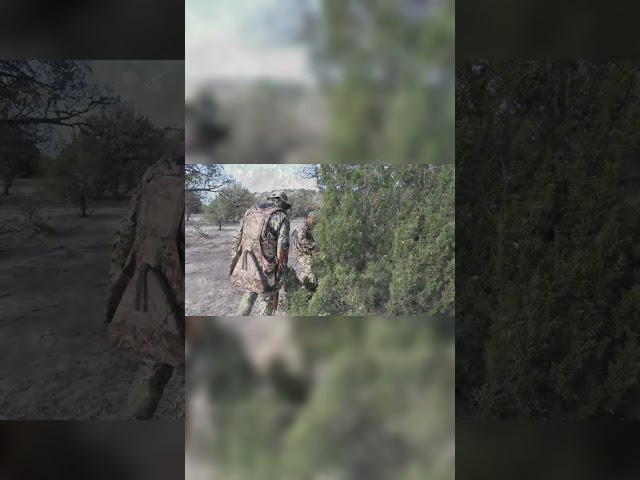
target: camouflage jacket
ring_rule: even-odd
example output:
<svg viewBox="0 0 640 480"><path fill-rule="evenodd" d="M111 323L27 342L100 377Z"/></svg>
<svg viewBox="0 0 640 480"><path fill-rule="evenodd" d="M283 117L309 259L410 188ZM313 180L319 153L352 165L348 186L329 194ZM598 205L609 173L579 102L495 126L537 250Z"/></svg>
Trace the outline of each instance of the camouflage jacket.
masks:
<svg viewBox="0 0 640 480"><path fill-rule="evenodd" d="M115 232L115 237L112 248L108 278L108 284L105 301L105 314L107 323L111 319L116 310L126 284L127 278L132 275L124 275L123 269L131 253L135 243L139 216L138 207L140 203L143 186L154 177L175 171L178 167L171 156L167 156L149 167L136 187L133 193L128 207ZM177 240L178 253L182 256L181 261L184 269L184 248L185 244L184 229L184 215Z"/></svg>
<svg viewBox="0 0 640 480"><path fill-rule="evenodd" d="M269 217L268 232L272 239L277 239L277 248L276 257L279 257L281 249L285 249L284 264L287 265L289 245L290 221L288 215L283 212L276 212ZM231 256L235 255L242 241L244 218L243 216L238 230L235 234L232 244L231 251Z"/></svg>
<svg viewBox="0 0 640 480"><path fill-rule="evenodd" d="M316 251L316 243L311 230L312 230L308 223L305 223L294 232L293 239L294 252L296 257L313 255Z"/></svg>

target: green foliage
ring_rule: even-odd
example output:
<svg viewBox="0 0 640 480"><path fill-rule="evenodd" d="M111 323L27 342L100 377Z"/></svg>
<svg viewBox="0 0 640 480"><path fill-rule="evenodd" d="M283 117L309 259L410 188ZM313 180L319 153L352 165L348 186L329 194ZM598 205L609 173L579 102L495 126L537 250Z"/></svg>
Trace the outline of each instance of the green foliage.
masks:
<svg viewBox="0 0 640 480"><path fill-rule="evenodd" d="M185 207L187 219L188 221L192 214L197 214L201 213L203 208L203 204L201 199L196 193L187 191L185 193Z"/></svg>
<svg viewBox="0 0 640 480"><path fill-rule="evenodd" d="M321 280L316 293L308 301L299 293L294 293L288 311L294 315L369 314L428 315L453 311L454 303L454 170L452 166L322 165L320 169L321 181L326 185L322 214L314 228L314 235L320 247L319 253L314 257L314 270Z"/></svg>
<svg viewBox="0 0 640 480"><path fill-rule="evenodd" d="M137 114L131 107L119 106L106 109L89 119L90 126L73 136L71 142L64 147L57 157L48 160L43 166L45 187L56 196L69 199L80 208L81 217L86 215L86 198L110 194L116 197L133 189L147 168L169 152L170 147L174 142L171 134L153 126L146 117Z"/></svg>
<svg viewBox="0 0 640 480"><path fill-rule="evenodd" d="M256 201L256 197L245 187L240 184L231 184L220 189L216 198L204 207L204 215L206 220L214 222L219 220L233 222L240 220L248 208L252 206Z"/></svg>
<svg viewBox="0 0 640 480"><path fill-rule="evenodd" d="M433 4L422 2L390 2L386 0L356 1L328 0L322 2L322 15L311 22L308 34L311 41L317 71L328 94L330 121L330 153L333 163L453 163L454 139L454 90L454 4L449 0Z"/></svg>
<svg viewBox="0 0 640 480"><path fill-rule="evenodd" d="M134 188L148 166L170 152L174 143L170 134L156 127L144 115L138 114L132 106L124 104L119 106L105 109L99 114L91 117L88 121L90 125L85 133L96 143L96 151L92 153L96 172L103 180L103 187L97 193L108 193L118 197L121 192L128 192Z"/></svg>
<svg viewBox="0 0 640 480"><path fill-rule="evenodd" d="M74 205L80 208L80 216L87 216L86 204L87 198L93 193L104 188L105 177L96 167L96 158L102 154L99 143L91 136L81 133L74 136L73 140L62 150L56 158L43 165L44 173L43 185L52 194L57 197L70 200Z"/></svg>
<svg viewBox="0 0 640 480"><path fill-rule="evenodd" d="M293 192L289 199L292 203L292 207L289 214L291 218L305 218L311 212L320 208L322 204L322 198L319 192L305 189L300 189Z"/></svg>
<svg viewBox="0 0 640 480"><path fill-rule="evenodd" d="M451 479L454 466L454 416L450 393L453 388L454 350L452 335L442 338L436 332L429 318L352 318L326 317L295 319L295 330L303 352L323 372L313 377L311 395L306 402L296 407L281 401L268 389L258 390L254 395L226 406L217 423L221 440L216 447L218 471L227 479L287 480L325 478L350 479Z"/></svg>
<svg viewBox="0 0 640 480"><path fill-rule="evenodd" d="M640 373L637 308L640 301L638 240L640 221L633 203L637 188L621 188L631 185L638 143L635 133L640 123L637 67L627 63L553 62L477 62L460 64L456 91L459 116L456 138L459 167L458 203L464 217L458 218L459 251L458 294L463 300L457 325L459 343L456 385L468 386L475 395L474 413L491 418L561 418L578 419L617 413L627 402Z"/></svg>

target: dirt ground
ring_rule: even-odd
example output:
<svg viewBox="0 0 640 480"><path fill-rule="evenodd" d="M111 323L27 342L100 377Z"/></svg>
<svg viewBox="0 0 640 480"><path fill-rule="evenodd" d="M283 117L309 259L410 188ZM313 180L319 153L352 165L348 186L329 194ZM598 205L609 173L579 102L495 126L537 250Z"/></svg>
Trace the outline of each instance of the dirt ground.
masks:
<svg viewBox="0 0 640 480"><path fill-rule="evenodd" d="M231 244L239 224L223 224L222 231L218 230L218 226L205 222L200 215L193 215L185 225L186 233L185 264L185 278L186 316L235 316L243 291L230 283L229 276L229 266L231 258ZM301 267L294 254L289 254L289 264L295 271ZM302 220L293 220L291 224L291 232L302 224ZM198 228L207 236L201 236L196 233ZM279 309L278 314L282 316L283 312Z"/></svg>
<svg viewBox="0 0 640 480"><path fill-rule="evenodd" d="M113 349L106 339L103 323L104 299L111 246L116 226L128 202L113 202L92 206L93 213L87 218L79 218L73 208L65 205L50 205L43 207L41 214L50 219L57 232L48 237L28 238L24 236L28 230L17 228L15 218L21 218L21 202L37 190L37 183L24 181L14 187L10 196L0 198L0 343L3 359L0 365L0 419L116 419L126 403L128 388L138 364L136 359ZM175 372L166 390L156 415L157 419L184 418L184 369Z"/></svg>

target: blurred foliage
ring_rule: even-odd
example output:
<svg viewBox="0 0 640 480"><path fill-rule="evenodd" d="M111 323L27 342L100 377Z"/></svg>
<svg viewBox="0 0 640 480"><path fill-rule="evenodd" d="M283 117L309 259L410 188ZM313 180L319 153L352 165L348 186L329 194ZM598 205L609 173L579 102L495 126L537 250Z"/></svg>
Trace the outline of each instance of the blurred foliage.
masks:
<svg viewBox="0 0 640 480"><path fill-rule="evenodd" d="M617 1L606 3L591 0L558 4L552 0L519 0L514 2L503 0L485 0L481 2L467 0L456 3L456 23L459 34L456 40L456 56L460 59L499 58L638 58L638 41L632 15L622 14L637 12L634 8L626 10L623 2ZM544 22L545 34L540 36L540 26Z"/></svg>
<svg viewBox="0 0 640 480"><path fill-rule="evenodd" d="M232 164L262 163L266 164L285 163L307 163L325 160L324 148L326 115L321 97L318 92L299 85L265 80L245 83L232 83L218 82L199 91L195 97L187 101L187 129L192 140L189 144L195 152L202 152L219 163ZM220 143L214 132L222 128L229 130ZM213 134L202 130L208 123L214 125ZM208 116L203 114L209 104L217 106L208 108Z"/></svg>
<svg viewBox="0 0 640 480"><path fill-rule="evenodd" d="M469 415L505 419L544 418L579 419L620 414L634 402L637 406L640 363L638 308L640 301L640 265L638 199L639 174L637 129L640 125L639 66L623 62L476 62L458 64L456 92L457 123L456 127L458 239L458 301L456 385L466 397Z"/></svg>
<svg viewBox="0 0 640 480"><path fill-rule="evenodd" d="M304 356L311 388L305 403L285 401L271 388L260 388L244 398L221 406L215 427L221 440L214 446L217 473L222 477L236 480L361 479L450 479L454 477L454 420L452 399L454 358L453 329L443 335L429 318L349 318L328 317L324 318L299 318L294 321L296 335ZM235 371L227 369L225 374L233 376Z"/></svg>
<svg viewBox="0 0 640 480"><path fill-rule="evenodd" d="M453 312L455 287L454 276L455 262L454 221L454 167L450 166L332 165L320 165L319 175L324 186L324 206L313 230L319 249L313 260L313 269L320 281L317 291L311 298L306 294L296 292L296 285L290 285L290 292L284 306L291 315L360 315L364 314L429 315Z"/></svg>
<svg viewBox="0 0 640 480"><path fill-rule="evenodd" d="M308 13L307 37L311 46L317 74L328 101L330 124L329 156L332 163L454 163L454 2L450 0L435 2L408 0L326 0L320 3L320 14Z"/></svg>
<svg viewBox="0 0 640 480"><path fill-rule="evenodd" d="M28 128L13 127L6 125L0 123L0 176L3 181L3 195L9 195L14 179L18 176L31 176L37 168L38 163L40 159L40 152L38 146L38 139L36 134Z"/></svg>
<svg viewBox="0 0 640 480"><path fill-rule="evenodd" d="M110 195L117 199L120 195L131 191L149 166L171 152L179 142L180 132L160 129L156 127L145 117L136 113L132 108L125 105L106 109L102 112L89 118L89 126L76 133L55 157L51 158L41 166L44 177L45 188L56 196L69 199L79 208L81 216L86 216L86 199Z"/></svg>
<svg viewBox="0 0 640 480"><path fill-rule="evenodd" d="M515 478L559 480L569 478L578 478L588 480L603 478L634 478L638 468L638 460L635 447L638 433L635 422L484 422L457 419L456 424L456 443L457 475L463 478L490 478L498 480L507 480Z"/></svg>

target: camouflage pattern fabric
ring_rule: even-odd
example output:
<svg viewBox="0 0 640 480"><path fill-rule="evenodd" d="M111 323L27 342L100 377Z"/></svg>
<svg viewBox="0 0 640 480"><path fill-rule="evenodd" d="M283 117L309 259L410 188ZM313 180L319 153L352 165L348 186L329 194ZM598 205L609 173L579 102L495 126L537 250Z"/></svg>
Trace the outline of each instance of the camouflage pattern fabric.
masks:
<svg viewBox="0 0 640 480"><path fill-rule="evenodd" d="M290 223L288 215L284 212L275 212L269 219L269 230L273 232L279 232L277 239L277 255L279 255L280 249L284 247L287 251L289 243ZM234 255L241 243L244 229L244 217L242 218L238 229L234 236L231 248L231 254ZM285 263L288 257L285 253ZM277 205L277 202L270 202L272 203Z"/></svg>
<svg viewBox="0 0 640 480"><path fill-rule="evenodd" d="M275 247L273 251L265 252L274 258L273 267L275 267L281 251L284 252L283 262L286 267L288 260L289 238L290 224L289 218L285 211L278 209L283 209L287 206L277 199L269 200L269 205L278 210L270 214L266 224L267 248ZM273 291L255 291L262 289L252 288L245 288L245 292L241 299L238 310L238 316L249 316L256 300L258 300L258 315L273 315ZM235 256L241 246L247 246L251 241L260 243L258 238L247 238L248 229L245 225L246 213L235 235L232 244L232 257ZM242 267L243 258L239 258L234 271ZM272 277L275 281L275 270Z"/></svg>
<svg viewBox="0 0 640 480"><path fill-rule="evenodd" d="M276 274L277 260L280 252L284 251L284 265L287 263L290 221L286 213L278 202L270 202L266 204L256 205L247 210L232 243L232 256L234 260L232 264L231 279L233 284L242 288L246 291L261 293L273 290L276 284Z"/></svg>
<svg viewBox="0 0 640 480"><path fill-rule="evenodd" d="M313 255L316 251L316 243L311 231L311 226L306 222L294 232L293 240L294 253L301 265L301 270L298 276L304 282L306 280L312 283L316 283L315 277L311 270L311 264Z"/></svg>
<svg viewBox="0 0 640 480"><path fill-rule="evenodd" d="M172 375L173 371L173 367L163 363L159 363L148 361L143 361L136 373L132 384L129 390L129 394L125 413L127 420L148 420L152 418L159 404L162 394Z"/></svg>
<svg viewBox="0 0 640 480"><path fill-rule="evenodd" d="M258 299L258 310L257 314L260 316L269 316L273 315L273 298L274 292L268 292L260 294L253 292L245 292L241 298L239 305L238 312L238 316L248 316L250 315L256 301Z"/></svg>
<svg viewBox="0 0 640 480"><path fill-rule="evenodd" d="M184 267L183 263L184 227L184 169L170 156L162 159L147 170L135 191L127 212L119 225L113 247L108 287L106 297L105 319L109 339L118 348L128 350L146 359L175 366L184 364Z"/></svg>

